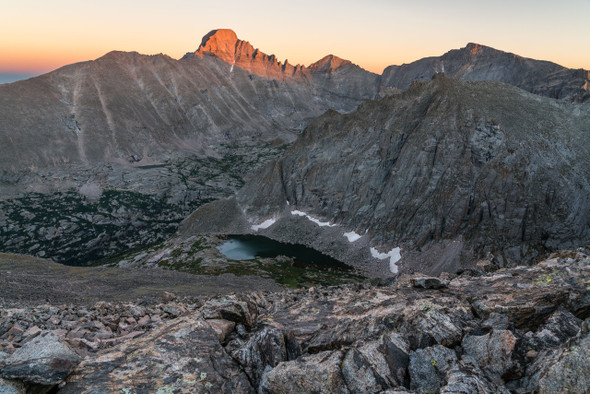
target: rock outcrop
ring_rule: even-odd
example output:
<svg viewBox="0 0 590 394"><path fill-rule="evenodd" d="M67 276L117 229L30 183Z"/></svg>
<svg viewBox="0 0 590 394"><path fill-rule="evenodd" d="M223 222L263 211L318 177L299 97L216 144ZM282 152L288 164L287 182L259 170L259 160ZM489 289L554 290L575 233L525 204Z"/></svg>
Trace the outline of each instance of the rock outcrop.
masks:
<svg viewBox="0 0 590 394"><path fill-rule="evenodd" d="M386 392L391 393L432 392L525 393L584 392L589 385L590 261L586 250L561 252L533 267L522 266L483 275L447 275L448 287L433 289L415 288L412 281L421 275L401 275L395 284L363 284L200 298L181 298L165 292L155 304L135 303L98 303L93 306L52 305L0 309L0 388L20 392L26 387L42 392L89 393L100 391L287 393L318 392L327 393ZM37 372L13 374L24 354L47 353L42 338L54 338L51 343L68 343L81 360L70 372L59 375L59 380L36 380Z"/></svg>
<svg viewBox="0 0 590 394"><path fill-rule="evenodd" d="M534 259L548 250L584 245L590 243L590 225L586 214L590 209L590 149L586 142L590 133L590 110L588 106L542 98L504 84L485 82L459 82L439 73L431 82L415 84L403 94L364 104L357 111L345 115L331 111L314 121L280 159L269 164L239 191L233 203L243 222L259 223L273 217L274 224L259 232L283 241L306 244L351 264L362 266L380 257L384 270L413 270L434 274L476 267L466 264L491 254L499 266ZM236 219L229 220L226 214L210 215L218 206L232 204L227 200L198 210L182 224L181 231L188 237L192 232L207 231L208 223L239 223ZM234 226L226 232L254 231L242 224Z"/></svg>

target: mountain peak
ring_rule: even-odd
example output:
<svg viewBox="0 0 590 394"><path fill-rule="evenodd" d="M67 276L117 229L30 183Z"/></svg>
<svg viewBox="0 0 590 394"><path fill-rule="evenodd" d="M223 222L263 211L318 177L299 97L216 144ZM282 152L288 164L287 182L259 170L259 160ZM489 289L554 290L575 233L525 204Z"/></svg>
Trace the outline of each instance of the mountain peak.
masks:
<svg viewBox="0 0 590 394"><path fill-rule="evenodd" d="M239 40L235 32L230 29L217 29L213 30L203 37L202 41L197 51L198 54L210 53L215 55L226 61L233 62L237 44Z"/></svg>
<svg viewBox="0 0 590 394"><path fill-rule="evenodd" d="M335 70L341 67L352 63L347 60L345 60L333 55L328 55L323 58L309 66L310 69L317 72L330 72Z"/></svg>
<svg viewBox="0 0 590 394"><path fill-rule="evenodd" d="M196 56L212 55L232 65L230 71L234 70L233 66L239 67L249 72L266 78L282 80L289 78L305 78L310 73L328 73L352 63L333 55L328 55L308 67L299 65L293 66L285 60L284 64L273 55L268 55L253 46L247 41L240 40L235 32L230 29L214 29L204 36L200 45L196 51L187 53L182 59L190 59Z"/></svg>
<svg viewBox="0 0 590 394"><path fill-rule="evenodd" d="M213 55L227 63L231 64L230 72L233 72L234 66L239 67L249 72L266 78L283 80L283 79L292 77L304 68L301 66L292 66L286 61L283 63L277 60L275 55L268 55L253 46L247 41L240 40L235 32L230 29L215 29L204 36L200 45L196 52L187 54L183 59L191 58L195 56Z"/></svg>
<svg viewBox="0 0 590 394"><path fill-rule="evenodd" d="M465 50L469 51L471 54L476 55L483 49L489 47L476 43L471 42L466 45Z"/></svg>

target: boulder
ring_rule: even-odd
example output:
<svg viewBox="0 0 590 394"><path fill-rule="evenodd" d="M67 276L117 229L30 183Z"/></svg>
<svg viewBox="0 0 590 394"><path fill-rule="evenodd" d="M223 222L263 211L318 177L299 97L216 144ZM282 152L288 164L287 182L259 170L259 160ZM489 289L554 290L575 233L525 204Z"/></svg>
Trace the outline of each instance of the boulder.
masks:
<svg viewBox="0 0 590 394"><path fill-rule="evenodd" d="M404 310L405 318L400 329L401 332L407 335L413 348L420 348L438 344L451 347L460 342L463 334L463 330L464 320L470 316L470 312L464 308L460 304L453 307L449 307L439 303L442 299L437 300L423 300L414 305L408 307Z"/></svg>
<svg viewBox="0 0 590 394"><path fill-rule="evenodd" d="M510 330L493 330L488 334L480 336L466 336L462 342L463 354L473 357L476 361L481 369L490 372L495 378L499 380L501 376L513 366L512 356L517 340Z"/></svg>
<svg viewBox="0 0 590 394"><path fill-rule="evenodd" d="M528 367L524 378L520 385L529 391L533 391L541 393L562 393L566 392L575 393L586 393L590 384L590 333L585 332L567 343L558 348L547 349L540 352L535 359L533 364Z"/></svg>
<svg viewBox="0 0 590 394"><path fill-rule="evenodd" d="M264 373L260 385L259 392L266 394L287 394L291 393L295 394L304 393L349 393L342 375L341 366L343 359L343 353L340 351L326 351L315 354L301 357L293 361L288 361L280 363L274 368Z"/></svg>
<svg viewBox="0 0 590 394"><path fill-rule="evenodd" d="M57 336L49 331L44 334L40 335L26 343L19 349L10 356L0 362L0 377L8 379L18 379L26 382L49 386L55 385L63 381L72 371L80 361L80 357L65 343Z"/></svg>
<svg viewBox="0 0 590 394"><path fill-rule="evenodd" d="M461 360L456 366L447 372L446 376L447 384L441 388L440 393L451 394L461 393L464 394L509 394L509 391L501 385L497 385L486 378L484 373L478 367L474 360Z"/></svg>
<svg viewBox="0 0 590 394"><path fill-rule="evenodd" d="M232 295L230 296L208 300L202 308L201 311L205 319L223 319L242 324L249 328L255 324L258 313L257 305L245 297Z"/></svg>
<svg viewBox="0 0 590 394"><path fill-rule="evenodd" d="M237 323L222 319L210 319L206 321L217 334L218 334L219 342L223 343L228 335L235 329Z"/></svg>
<svg viewBox="0 0 590 394"><path fill-rule="evenodd" d="M342 367L342 372L348 388L352 392L379 392L386 389L408 384L407 369L409 362L409 344L398 334L385 335L378 341L373 341L347 351Z"/></svg>
<svg viewBox="0 0 590 394"><path fill-rule="evenodd" d="M544 347L555 347L564 343L569 339L577 335L583 322L567 310L560 309L552 314L547 320L547 321L535 335L536 342Z"/></svg>
<svg viewBox="0 0 590 394"><path fill-rule="evenodd" d="M449 282L440 278L434 277L417 277L411 279L412 286L416 288L433 289L439 289L448 287Z"/></svg>
<svg viewBox="0 0 590 394"><path fill-rule="evenodd" d="M440 388L447 384L446 373L456 366L458 360L454 351L441 345L435 346L410 352L410 357L409 372L411 380L411 389L423 392L438 392Z"/></svg>
<svg viewBox="0 0 590 394"><path fill-rule="evenodd" d="M300 350L296 342L278 329L268 327L252 336L245 346L236 351L233 356L240 364L255 386L258 384L262 375L267 369L271 369L283 361L292 360L299 356Z"/></svg>

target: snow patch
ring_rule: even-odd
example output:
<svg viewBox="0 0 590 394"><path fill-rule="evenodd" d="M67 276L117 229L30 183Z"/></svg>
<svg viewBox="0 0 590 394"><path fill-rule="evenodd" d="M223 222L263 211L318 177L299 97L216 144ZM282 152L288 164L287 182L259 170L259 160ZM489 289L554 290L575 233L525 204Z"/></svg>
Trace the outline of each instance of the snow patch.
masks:
<svg viewBox="0 0 590 394"><path fill-rule="evenodd" d="M257 225L252 225L251 228L252 230L257 231L260 229L265 229L269 227L275 223L277 219L275 218L270 218L272 219L268 219Z"/></svg>
<svg viewBox="0 0 590 394"><path fill-rule="evenodd" d="M352 243L356 241L362 237L362 236L353 231L342 234L348 239L348 240L351 244Z"/></svg>
<svg viewBox="0 0 590 394"><path fill-rule="evenodd" d="M308 214L304 212L298 210L295 210L291 211L292 216L293 215L306 217L309 220L317 224L318 226L323 227L327 226L329 227L333 227L337 226L336 224L332 224L329 222L323 222L316 218L315 218Z"/></svg>
<svg viewBox="0 0 590 394"><path fill-rule="evenodd" d="M370 249L372 257L383 260L390 257L389 267L392 273L398 273L398 268L396 263L401 259L401 249L398 247L394 248L388 252L384 253L379 252L376 248L372 247Z"/></svg>

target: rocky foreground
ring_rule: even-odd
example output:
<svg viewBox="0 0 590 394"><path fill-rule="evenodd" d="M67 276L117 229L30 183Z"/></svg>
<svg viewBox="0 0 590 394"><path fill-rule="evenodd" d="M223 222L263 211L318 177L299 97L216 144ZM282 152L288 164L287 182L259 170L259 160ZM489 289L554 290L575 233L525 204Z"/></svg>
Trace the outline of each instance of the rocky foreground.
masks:
<svg viewBox="0 0 590 394"><path fill-rule="evenodd" d="M99 302L91 306L47 305L0 309L0 393L44 392L87 393L118 392L129 393L152 392L164 393L223 392L299 393L303 392L476 393L520 392L585 392L590 385L590 260L585 249L572 252L561 252L531 268L523 266L484 274L487 264L480 261L478 269L456 276L424 277L417 274L400 276L392 284L365 284L202 297L178 297L170 293L136 302Z"/></svg>

